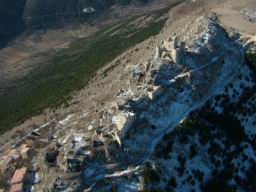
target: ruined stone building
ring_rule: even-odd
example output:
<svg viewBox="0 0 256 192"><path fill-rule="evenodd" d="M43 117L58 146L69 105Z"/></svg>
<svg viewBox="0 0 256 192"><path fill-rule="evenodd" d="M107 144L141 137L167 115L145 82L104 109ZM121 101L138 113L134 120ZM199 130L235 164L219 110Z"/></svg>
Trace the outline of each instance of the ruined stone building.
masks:
<svg viewBox="0 0 256 192"><path fill-rule="evenodd" d="M175 64L181 65L184 64L185 60L186 53L185 52L185 43L183 42L178 42L177 38L176 36L172 38L170 37L166 40L163 41L163 43L162 47L157 46L156 49L155 55L155 59L157 59L161 57L161 56L165 58L168 55L170 55L172 60Z"/></svg>

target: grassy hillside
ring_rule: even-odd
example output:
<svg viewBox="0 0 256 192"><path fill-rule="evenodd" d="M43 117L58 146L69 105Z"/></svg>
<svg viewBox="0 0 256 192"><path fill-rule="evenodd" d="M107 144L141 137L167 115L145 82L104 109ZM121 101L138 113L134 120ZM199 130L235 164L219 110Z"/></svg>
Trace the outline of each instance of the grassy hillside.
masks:
<svg viewBox="0 0 256 192"><path fill-rule="evenodd" d="M0 94L0 134L35 114L39 113L45 108L54 108L64 103L67 103L70 98L71 93L82 88L87 84L91 77L95 75L96 71L106 63L112 60L127 49L143 41L151 36L156 35L161 30L165 23L167 17L163 17L167 10L167 9L149 15L154 18L145 26L141 28L137 28L133 23L133 21L138 18L133 18L116 24L116 25L103 29L92 37L74 42L71 47L60 51L41 67L36 69L27 77L21 80L12 83L12 85L5 89L4 93Z"/></svg>

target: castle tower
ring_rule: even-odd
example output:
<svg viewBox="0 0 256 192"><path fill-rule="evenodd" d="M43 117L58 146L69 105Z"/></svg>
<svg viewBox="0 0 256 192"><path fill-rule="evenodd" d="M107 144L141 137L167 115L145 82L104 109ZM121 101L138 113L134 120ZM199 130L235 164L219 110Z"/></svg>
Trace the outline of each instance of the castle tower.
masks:
<svg viewBox="0 0 256 192"><path fill-rule="evenodd" d="M176 47L174 50L173 48L172 55L173 62L179 65L180 65L184 64L185 52L185 44L186 43L182 42L179 47L177 44L177 42L176 42L173 44L177 46Z"/></svg>
<svg viewBox="0 0 256 192"><path fill-rule="evenodd" d="M156 59L160 58L160 47L158 46L156 46L155 55L154 59L155 58Z"/></svg>

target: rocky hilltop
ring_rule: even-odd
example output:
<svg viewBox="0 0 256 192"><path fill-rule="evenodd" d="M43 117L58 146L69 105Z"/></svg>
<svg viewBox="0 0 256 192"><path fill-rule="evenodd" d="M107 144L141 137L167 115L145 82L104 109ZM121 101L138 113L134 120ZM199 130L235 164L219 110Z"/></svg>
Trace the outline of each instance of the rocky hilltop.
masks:
<svg viewBox="0 0 256 192"><path fill-rule="evenodd" d="M202 17L197 19L193 26L185 29L183 35L176 37L170 37L162 42L156 49L154 58L126 71L131 74L129 87L129 91L121 90L116 105L109 103L105 109L100 111L100 115L91 122L90 131L94 127L98 127L92 135L82 132L66 137L59 141L62 146L57 150L61 153L66 153L68 171L81 170L82 175L81 180L65 180L61 177L56 180L54 191L70 190L70 186L79 190L84 189L96 191L116 190L121 191L160 190L171 190L186 191L194 188L198 191L206 189L213 177L211 173L215 171L211 160L202 163L206 168L193 169L202 157L210 154L197 153L198 146L188 139L190 131L178 126L182 122L192 121L184 119L190 114L205 105L206 101L224 93L226 87L240 75L242 70L247 75L249 69L245 67L243 54L239 46L213 18ZM186 180L190 173L196 175L192 184ZM184 142L188 143L188 149L184 148L180 151L176 148L184 145L177 142ZM169 153L169 145L173 146L175 153ZM244 142L244 139L230 141L231 143ZM243 184L237 182L236 186L244 188ZM227 181L223 181L223 187L227 187ZM199 141L204 140L203 136L199 135ZM191 131L197 127L190 126ZM184 42L180 39L190 39ZM171 140L177 137L181 140ZM86 138L93 138L92 142ZM188 160L188 166L184 165ZM239 127L237 131L242 132ZM250 149L253 142L251 140ZM188 150L187 155L184 151ZM219 172L223 171L220 167Z"/></svg>
<svg viewBox="0 0 256 192"><path fill-rule="evenodd" d="M104 125L99 136L95 135L90 137L98 138L93 145L98 151L92 153L91 149L81 152L89 155L83 161L83 177L82 184L87 188L96 187L95 191L102 191L108 187L107 180L111 180L120 191L131 191L135 189L139 191L148 187L147 182L151 183L151 180L157 179L159 173L150 172L149 181L145 178L141 181L139 176L141 171L145 171L143 167L149 162L152 154L155 150L157 144L182 121L191 112L203 105L206 101L222 91L226 85L234 79L239 72L244 62L243 57L238 46L231 40L223 28L216 23L213 19L203 17L198 19L192 28L188 28L184 33L189 35L190 41L182 42L177 40L177 37L170 37L162 42L156 49L155 58L141 65L137 66L134 72L133 77L144 84L140 91L133 90L129 93L134 93L126 100L120 99L117 111L109 117L109 110L102 112L102 118L98 120ZM160 189L164 190L163 183L158 186L152 185L153 189ZM114 169L104 169L112 164L116 165ZM61 186L59 189L63 190L64 185L58 182ZM161 170L161 174L165 174L165 170ZM130 176L127 181L126 176ZM103 146L102 150L98 149ZM112 135L113 139L109 139ZM166 187L170 187L167 183ZM184 36L179 39L185 38Z"/></svg>
<svg viewBox="0 0 256 192"><path fill-rule="evenodd" d="M218 24L216 16L198 18L193 25L185 28L181 34L164 40L156 47L155 56L143 64L138 65L130 71L132 73L130 87L136 82L137 89L130 88L128 92L121 90L117 108L112 105L105 110L101 110L99 118L92 122L92 127L102 127L89 137L94 139L91 144L84 139L82 145L79 141L82 137L86 138L87 134L81 133L71 136L71 142L76 143L69 149L75 151L75 155L66 155L72 160L79 160L82 155L81 168L82 176L79 184L71 179L67 182L63 182L63 178L57 179L54 191L68 190L70 185L90 191L104 191L108 190L127 191L217 191L240 190L251 191L255 189L253 172L255 171L255 137L254 122L255 112L245 106L255 101L255 73L246 65L242 44L237 43L237 38L230 37L224 28ZM67 165L69 169L76 168L76 164L72 163ZM66 150L72 145L64 144Z"/></svg>
<svg viewBox="0 0 256 192"><path fill-rule="evenodd" d="M64 68L69 79L73 75L82 81L72 70L75 65L76 59L80 61L99 53L96 58L102 61L105 55L103 49L105 44L112 45L106 49L107 56L116 48L121 49L124 44L133 41L146 34L152 34L121 52L105 65L101 67L85 87L74 95L69 101L54 111L45 110L43 114L32 118L4 134L0 148L0 188L11 190L53 191L57 192L68 191L104 191L135 192L139 191L218 192L244 191L255 192L256 152L256 46L255 29L249 28L255 25L254 21L244 16L240 11L250 4L241 6L241 0L232 0L222 4L217 0L199 0L179 4L167 13L162 10L153 14L144 15L114 25L97 34L97 44L91 44L97 49L90 49L87 53L80 45L87 45L84 41L74 44L76 49L65 48L66 53L59 56L60 64L67 62L69 68ZM150 33L156 26L160 27L158 33ZM219 14L224 12L229 15L228 19ZM245 27L255 32L242 32ZM79 73L83 68L86 62L79 65ZM58 86L55 90L59 93L62 89ZM252 3L256 6L254 0L244 0ZM138 31L136 27L142 27L142 31ZM60 65L54 65L53 71ZM241 25L236 24L240 18ZM237 8L232 9L230 3ZM61 74L58 70L57 77Z"/></svg>

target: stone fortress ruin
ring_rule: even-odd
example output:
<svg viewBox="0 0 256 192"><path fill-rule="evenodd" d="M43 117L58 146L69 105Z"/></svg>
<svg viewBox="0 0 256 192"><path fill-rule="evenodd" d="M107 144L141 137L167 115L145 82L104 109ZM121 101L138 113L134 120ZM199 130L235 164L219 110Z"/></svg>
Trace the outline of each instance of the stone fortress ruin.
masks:
<svg viewBox="0 0 256 192"><path fill-rule="evenodd" d="M184 64L185 60L185 58L184 60L186 54L185 51L185 43L183 42L178 42L178 40L177 36L172 37L168 37L168 39L163 41L161 47L156 47L155 59L162 58L166 59L171 60L176 64L180 65Z"/></svg>
<svg viewBox="0 0 256 192"><path fill-rule="evenodd" d="M165 134L173 130L176 125L183 121L186 116L206 100L219 89L226 85L240 69L242 61L240 51L226 35L223 30L210 20L203 18L197 22L203 26L204 31L196 36L196 40L194 44L180 42L177 37L170 37L162 41L155 51L155 57L142 63L131 67L124 71L131 76L126 86L122 86L114 101L101 105L99 109L88 112L86 111L80 116L68 116L56 125L60 133L63 129L69 126L74 126L74 122L79 121L79 117L84 119L93 113L93 119L83 126L88 127L88 131L81 130L76 132L70 130L70 134L64 135L52 142L55 146L46 150L46 159L47 163L53 159L55 164L61 167L66 173L81 172L83 187L95 190L106 189L106 183L102 182L105 179L111 179L118 183L126 182L126 180L122 180L121 176L129 176L130 181L138 182L135 177L130 177L133 173L137 173L142 166L135 166L147 161L157 144ZM63 191L63 187L68 187L72 185L73 180L62 182L56 179L56 186ZM224 53L221 57L219 52L211 51L211 47ZM40 135L33 139L38 142Z"/></svg>

